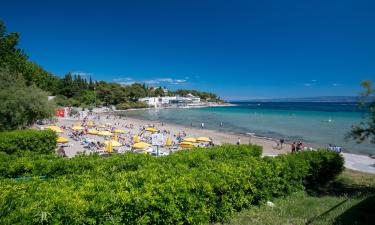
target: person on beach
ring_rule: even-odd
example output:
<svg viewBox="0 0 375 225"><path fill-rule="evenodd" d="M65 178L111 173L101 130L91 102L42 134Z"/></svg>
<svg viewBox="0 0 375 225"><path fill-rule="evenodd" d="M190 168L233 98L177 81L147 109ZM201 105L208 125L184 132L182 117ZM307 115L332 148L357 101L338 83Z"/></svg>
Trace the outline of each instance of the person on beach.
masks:
<svg viewBox="0 0 375 225"><path fill-rule="evenodd" d="M296 149L296 144L294 141L291 146L291 149L292 153L295 153Z"/></svg>
<svg viewBox="0 0 375 225"><path fill-rule="evenodd" d="M282 150L283 146L283 145L285 141L282 137L282 139L280 139L280 147Z"/></svg>
<svg viewBox="0 0 375 225"><path fill-rule="evenodd" d="M238 138L237 143L237 145L240 145L241 141L239 136Z"/></svg>
<svg viewBox="0 0 375 225"><path fill-rule="evenodd" d="M58 150L57 151L58 156L62 157L66 157L66 154L63 146L60 146Z"/></svg>

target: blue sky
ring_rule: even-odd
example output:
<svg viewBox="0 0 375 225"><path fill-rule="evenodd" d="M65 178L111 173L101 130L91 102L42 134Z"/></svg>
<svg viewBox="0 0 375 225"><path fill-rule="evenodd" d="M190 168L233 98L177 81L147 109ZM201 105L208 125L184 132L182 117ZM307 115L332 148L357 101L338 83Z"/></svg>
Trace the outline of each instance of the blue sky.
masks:
<svg viewBox="0 0 375 225"><path fill-rule="evenodd" d="M27 52L31 59L53 73L60 76L70 71L92 76L95 79L122 83L145 82L151 85L162 85L172 89L181 88L191 88L214 92L227 99L252 99L257 98L356 95L360 90L359 83L365 79L375 79L375 1L347 0L333 1L249 1L192 0L186 1L85 1L7 1L1 2L0 19L6 23L9 31L21 32L21 47Z"/></svg>

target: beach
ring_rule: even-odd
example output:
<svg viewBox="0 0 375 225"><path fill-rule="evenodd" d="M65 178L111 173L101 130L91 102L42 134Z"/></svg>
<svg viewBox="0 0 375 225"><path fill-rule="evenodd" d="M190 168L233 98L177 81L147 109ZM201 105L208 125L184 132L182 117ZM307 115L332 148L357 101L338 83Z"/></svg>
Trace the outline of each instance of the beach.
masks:
<svg viewBox="0 0 375 225"><path fill-rule="evenodd" d="M138 128L152 126L160 130L166 130L170 132L169 136L173 138L174 135L185 133L187 137L191 137L195 138L200 137L209 137L215 145L227 144L236 144L240 138L240 144L255 144L263 147L263 156L276 156L282 154L291 153L291 148L290 143L285 143L283 147L278 146L278 140L267 138L253 136L242 134L215 130L198 127L194 127L179 125L171 123L163 122L156 120L149 120L123 116L119 117L112 113L100 113L97 115L101 115L99 119L94 116L94 120L96 124L111 124L112 127L122 129L131 135L129 136L137 135L139 132ZM375 160L365 155L347 153L343 153L345 160L345 167L354 170L375 174ZM66 155L71 158L81 152L88 152L79 141L70 140L69 147L65 148ZM59 126L71 127L76 124L83 121L73 118L58 118L56 125ZM91 138L104 142L104 138L92 134ZM135 127L132 129L125 127L130 124L131 124ZM315 145L306 144L306 147L310 147ZM60 136L68 137L66 133L65 133Z"/></svg>

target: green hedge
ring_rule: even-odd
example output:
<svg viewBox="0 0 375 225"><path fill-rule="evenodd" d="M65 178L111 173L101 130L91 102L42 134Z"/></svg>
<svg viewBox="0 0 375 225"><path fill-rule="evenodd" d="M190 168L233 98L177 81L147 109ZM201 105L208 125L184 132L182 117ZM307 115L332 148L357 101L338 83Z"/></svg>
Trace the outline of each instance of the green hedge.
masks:
<svg viewBox="0 0 375 225"><path fill-rule="evenodd" d="M242 146L228 145L210 149L198 149L179 152L170 156L158 158L142 154L132 153L105 158L94 156L81 156L70 159L60 158L50 155L44 156L38 155L19 157L2 154L0 158L3 162L0 171L3 178L0 182L0 224L121 224L198 224L222 221L237 212L254 204L304 189L304 185L314 181L323 183L328 180L315 179L322 173L332 170L335 177L341 171L334 168L342 162L342 157L335 153L325 151L309 152L272 158L259 158L259 146ZM35 178L29 180L17 180L6 178L15 176L30 176ZM41 180L37 177L46 174L49 178Z"/></svg>
<svg viewBox="0 0 375 225"><path fill-rule="evenodd" d="M29 151L41 153L45 154L54 152L56 145L56 136L55 132L49 130L41 131L29 129L27 130L18 130L6 132L0 132L0 152L4 152L8 154L13 154L20 151Z"/></svg>

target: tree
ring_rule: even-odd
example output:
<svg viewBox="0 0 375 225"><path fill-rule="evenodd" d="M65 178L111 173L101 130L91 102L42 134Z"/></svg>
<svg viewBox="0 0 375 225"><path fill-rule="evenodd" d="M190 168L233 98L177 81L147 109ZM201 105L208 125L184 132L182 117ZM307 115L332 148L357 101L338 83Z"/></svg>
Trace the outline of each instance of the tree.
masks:
<svg viewBox="0 0 375 225"><path fill-rule="evenodd" d="M86 105L87 106L93 106L95 103L95 95L94 91L89 90L85 90L81 92L80 97L80 101L81 103Z"/></svg>
<svg viewBox="0 0 375 225"><path fill-rule="evenodd" d="M364 99L364 103L363 103L368 109L368 114L366 120L357 125L353 125L353 129L349 132L348 137L355 140L359 143L360 143L366 140L369 140L370 142L375 144L375 90L372 85L371 81L363 81L361 85L366 90L360 95L365 98ZM368 102L370 99L370 103Z"/></svg>
<svg viewBox="0 0 375 225"><path fill-rule="evenodd" d="M1 104L0 111L0 131L24 128L32 124L37 120L51 117L54 114L55 106L52 101L48 101L48 95L43 91L34 85L28 86L23 76L18 73L10 72L9 69L0 68L0 100Z"/></svg>

